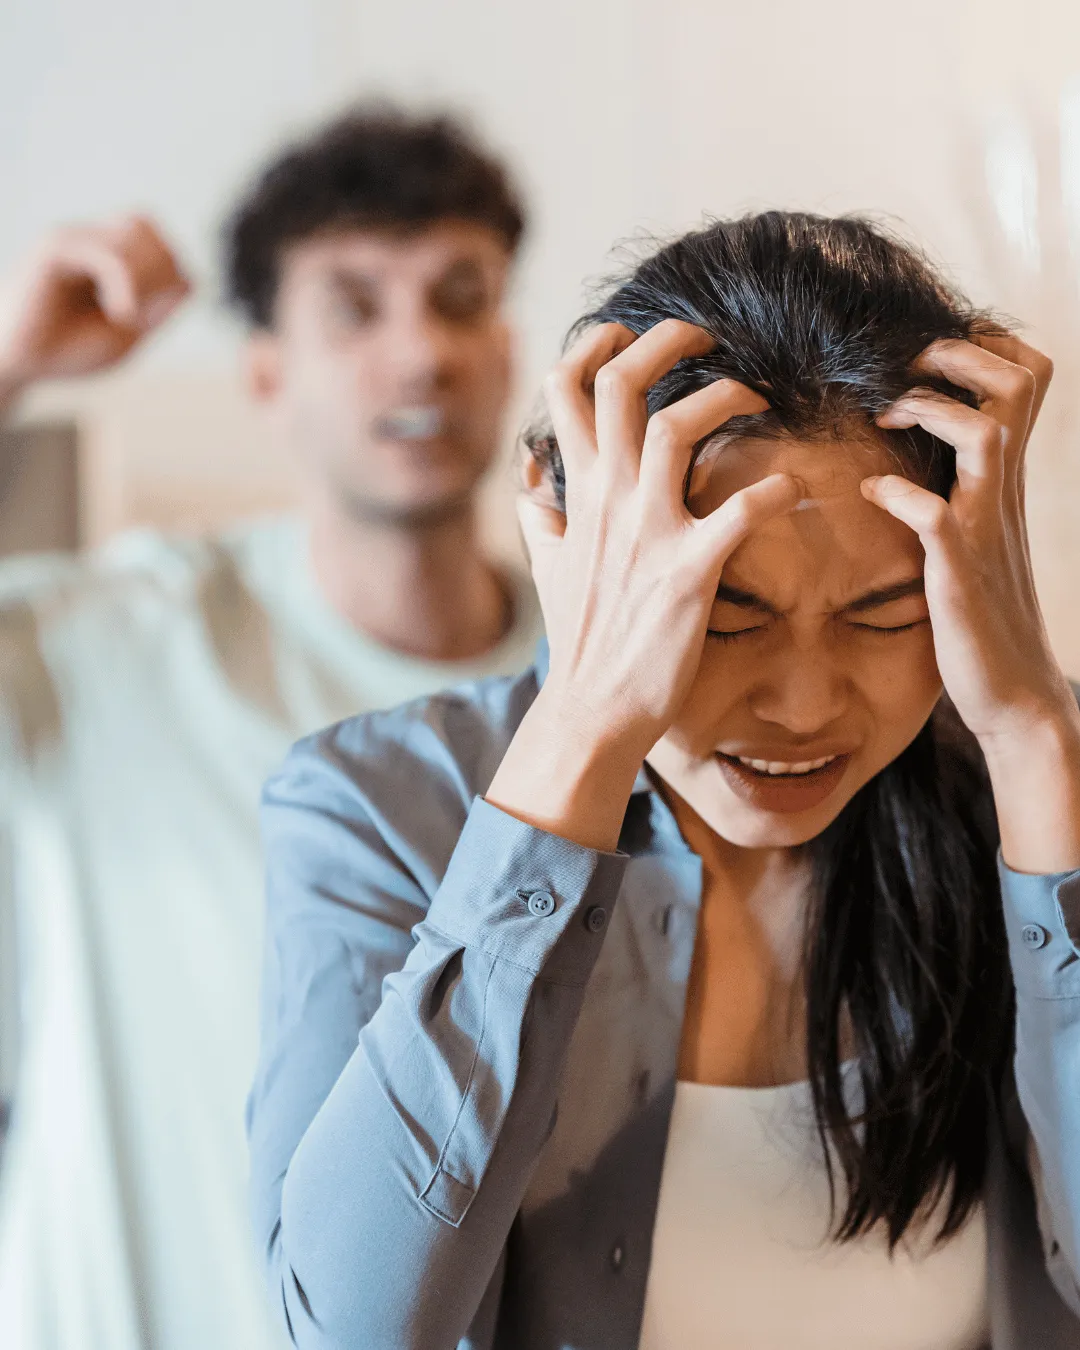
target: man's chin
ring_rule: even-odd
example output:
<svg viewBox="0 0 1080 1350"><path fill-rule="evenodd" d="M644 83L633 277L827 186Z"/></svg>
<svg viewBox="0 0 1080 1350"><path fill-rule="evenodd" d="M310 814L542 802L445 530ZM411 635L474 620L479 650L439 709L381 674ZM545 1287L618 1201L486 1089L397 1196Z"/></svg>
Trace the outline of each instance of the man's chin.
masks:
<svg viewBox="0 0 1080 1350"><path fill-rule="evenodd" d="M380 496L349 490L342 493L342 503L347 514L358 523L405 530L430 530L469 518L475 510L476 488L471 484L466 490L459 487L439 492L413 496L405 494L399 497Z"/></svg>

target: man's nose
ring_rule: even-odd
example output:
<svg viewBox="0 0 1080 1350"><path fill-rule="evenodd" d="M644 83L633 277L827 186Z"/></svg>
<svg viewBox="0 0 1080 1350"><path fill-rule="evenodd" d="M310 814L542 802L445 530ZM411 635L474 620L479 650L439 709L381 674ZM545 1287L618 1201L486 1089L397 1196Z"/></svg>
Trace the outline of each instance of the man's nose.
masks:
<svg viewBox="0 0 1080 1350"><path fill-rule="evenodd" d="M402 317L388 327L384 356L396 379L405 386L437 386L449 377L454 365L456 344L449 326L433 316L417 314Z"/></svg>
<svg viewBox="0 0 1080 1350"><path fill-rule="evenodd" d="M847 673L822 650L797 652L768 672L751 694L750 706L756 717L780 727L789 734L805 738L820 732L836 721L847 708L852 686Z"/></svg>

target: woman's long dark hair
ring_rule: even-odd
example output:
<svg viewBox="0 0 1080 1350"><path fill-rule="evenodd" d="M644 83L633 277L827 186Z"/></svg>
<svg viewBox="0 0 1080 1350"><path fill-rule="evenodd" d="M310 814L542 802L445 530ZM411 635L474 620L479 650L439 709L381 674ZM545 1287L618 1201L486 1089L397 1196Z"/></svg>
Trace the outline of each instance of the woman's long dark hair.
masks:
<svg viewBox="0 0 1080 1350"><path fill-rule="evenodd" d="M939 1201L945 1204L940 1238L960 1228L982 1191L987 1155L987 1122L1012 1042L1012 990L995 862L997 840L982 759L972 739L944 701L908 749L869 782L810 846L815 875L804 946L808 1066L816 1117L833 1191L837 1236L847 1240L883 1222L893 1245ZM651 413L721 377L735 378L768 398L770 412L727 424L723 435L794 437L828 443L856 429L879 436L904 472L946 497L955 479L954 450L925 431L874 432L873 417L915 384L930 385L970 404L970 393L912 373L911 363L930 342L998 328L988 315L972 309L916 251L866 220L770 212L712 224L668 244L646 259L571 331L615 321L640 334L664 318L680 318L709 331L717 343L707 355L682 361L648 393ZM565 486L561 458L551 430L540 424L525 432L526 445L541 461L562 506ZM853 1036L860 1092L843 1087L844 1025ZM835 1182L837 1165L845 1182L842 1210Z"/></svg>

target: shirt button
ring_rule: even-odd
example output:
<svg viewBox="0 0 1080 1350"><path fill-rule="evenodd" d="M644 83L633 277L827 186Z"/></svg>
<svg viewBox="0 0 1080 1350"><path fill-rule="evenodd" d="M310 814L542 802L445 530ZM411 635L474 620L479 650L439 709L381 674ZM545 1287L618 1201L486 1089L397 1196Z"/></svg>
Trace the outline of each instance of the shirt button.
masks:
<svg viewBox="0 0 1080 1350"><path fill-rule="evenodd" d="M546 891L536 891L529 895L527 906L529 910L534 916L543 917L550 915L555 909L555 900L551 893Z"/></svg>
<svg viewBox="0 0 1080 1350"><path fill-rule="evenodd" d="M605 926L607 919L606 910L600 906L593 906L587 912L585 916L585 922L589 931L593 933L599 933Z"/></svg>
<svg viewBox="0 0 1080 1350"><path fill-rule="evenodd" d="M623 1266L625 1258L625 1249L622 1241L618 1240L614 1245L609 1255L609 1263L611 1268L615 1273L619 1273Z"/></svg>
<svg viewBox="0 0 1080 1350"><path fill-rule="evenodd" d="M1032 950L1040 948L1045 945L1049 938L1049 934L1042 926L1035 924L1029 924L1022 927L1021 938L1025 946Z"/></svg>
<svg viewBox="0 0 1080 1350"><path fill-rule="evenodd" d="M654 925L658 933L662 936L667 936L669 932L672 912L672 906L668 905L655 911L653 918Z"/></svg>

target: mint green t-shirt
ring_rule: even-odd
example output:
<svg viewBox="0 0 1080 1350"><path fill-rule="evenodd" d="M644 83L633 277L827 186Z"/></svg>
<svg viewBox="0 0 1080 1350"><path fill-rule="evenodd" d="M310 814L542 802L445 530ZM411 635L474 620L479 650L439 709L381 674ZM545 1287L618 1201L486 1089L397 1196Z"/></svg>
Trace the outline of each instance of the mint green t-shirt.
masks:
<svg viewBox="0 0 1080 1350"><path fill-rule="evenodd" d="M261 785L298 737L354 713L392 705L466 679L519 671L529 663L542 625L528 583L515 579L516 620L506 639L480 660L432 664L390 650L352 630L324 601L310 574L304 532L295 521L273 519L204 540L178 540L147 531L126 535L85 558L32 557L0 565L0 909L14 914L20 952L20 1048L13 1120L0 1177L0 1340L19 1350L268 1350L282 1343L269 1310L248 1224L243 1106L256 1058L263 891L257 809Z"/></svg>

